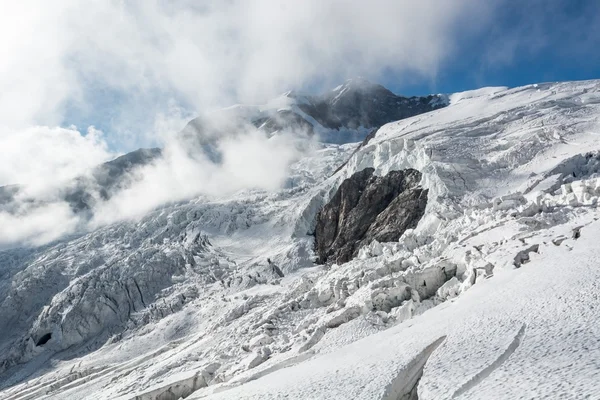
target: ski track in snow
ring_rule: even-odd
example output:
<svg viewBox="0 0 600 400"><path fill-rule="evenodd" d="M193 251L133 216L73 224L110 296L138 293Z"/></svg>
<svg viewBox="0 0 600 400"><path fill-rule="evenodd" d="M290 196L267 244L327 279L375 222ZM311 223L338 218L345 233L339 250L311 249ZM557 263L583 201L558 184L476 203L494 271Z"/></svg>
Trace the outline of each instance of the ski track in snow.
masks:
<svg viewBox="0 0 600 400"><path fill-rule="evenodd" d="M409 399L414 391L423 373L423 369L427 361L434 351L442 344L446 337L442 337L437 340L428 346L404 368L400 372L386 388L381 400L388 400Z"/></svg>
<svg viewBox="0 0 600 400"><path fill-rule="evenodd" d="M290 184L276 192L243 191L227 199L199 198L158 209L136 222L119 223L39 249L2 251L0 260L0 399L41 399L237 399L394 399L417 395L419 399L600 399L600 327L599 210L600 186L600 80L530 85L518 88L488 88L451 95L449 107L385 125L369 143L352 154L357 145L326 145L291 166ZM314 266L311 234L315 215L345 178L369 166L380 176L397 169L414 168L422 173L421 185L429 189L426 213L417 226L393 243L373 243L362 248L357 258L340 266ZM283 279L273 272L267 258L285 273ZM35 343L49 334L51 338L42 346Z"/></svg>
<svg viewBox="0 0 600 400"><path fill-rule="evenodd" d="M494 362L474 376L464 384L452 395L452 399L456 398L467 392L475 387L490 375L495 370L501 366L514 352L520 345L525 333L526 326L524 323L510 344L507 348Z"/></svg>

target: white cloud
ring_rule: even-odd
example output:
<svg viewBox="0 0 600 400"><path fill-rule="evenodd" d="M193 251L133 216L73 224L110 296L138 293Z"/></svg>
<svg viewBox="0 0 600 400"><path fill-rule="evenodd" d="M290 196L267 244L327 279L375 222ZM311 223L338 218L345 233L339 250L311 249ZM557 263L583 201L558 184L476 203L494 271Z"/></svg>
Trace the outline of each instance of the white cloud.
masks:
<svg viewBox="0 0 600 400"><path fill-rule="evenodd" d="M53 125L61 122L61 114L63 102L76 95L79 89L72 69L67 67L67 58L72 39L64 29L63 22L68 15L68 3L58 2L52 5L24 0L3 5L3 10L0 21L0 126L21 127L34 124Z"/></svg>
<svg viewBox="0 0 600 400"><path fill-rule="evenodd" d="M307 0L293 2L272 0L134 1L25 0L4 4L0 21L0 184L28 183L26 195L44 195L48 202L57 184L71 179L112 156L102 133L92 128L83 134L73 128L56 127L70 124L69 118L101 120L111 143L121 143L123 147L159 142L167 144L164 159L137 172L137 182L101 206L97 223L138 215L164 202L183 199L198 193L221 194L251 187L274 189L285 179L288 163L300 154L288 136L266 139L251 129L233 139L224 139L219 143L224 162L218 167L197 156L193 157L171 138L195 112L233 103L262 101L289 88L327 86L357 74L375 80L387 69L398 75L434 77L447 57L454 52L460 35L476 33L490 18L496 1L462 0L450 1L375 0L371 1ZM14 241L51 240L79 226L64 203L57 202L34 208L20 208L17 214L0 213L0 242Z"/></svg>
<svg viewBox="0 0 600 400"><path fill-rule="evenodd" d="M284 133L268 138L261 132L252 127L245 127L240 131L220 139L215 146L221 157L221 163L214 163L200 151L190 152L189 144L176 140L171 140L164 149L163 156L154 163L138 169L131 174L131 185L115 194L111 199L97 206L90 226L95 227L123 219L138 218L160 205L168 202L184 200L200 194L211 196L226 196L240 190L249 189L273 190L281 187L288 175L288 167L295 160L311 151L313 147L305 142L300 146L298 136Z"/></svg>
<svg viewBox="0 0 600 400"><path fill-rule="evenodd" d="M39 206L29 206L22 204L19 210L11 213L0 210L0 248L18 243L29 245L42 245L57 239L66 234L72 233L80 222L78 217L73 214L68 204L61 202L57 202Z"/></svg>
<svg viewBox="0 0 600 400"><path fill-rule="evenodd" d="M108 160L112 155L108 150L104 141L102 132L90 127L84 136L74 128L50 128L43 126L33 126L16 131L10 130L4 133L0 128L0 186L4 184L26 184L29 190L39 191L62 183L83 173L88 169Z"/></svg>
<svg viewBox="0 0 600 400"><path fill-rule="evenodd" d="M455 49L457 33L461 31L465 22L474 27L486 20L488 7L475 0L460 0L451 2L425 1L374 0L369 2L333 0L329 1L307 0L300 2L285 2L265 0L223 2L215 0L202 2L202 6L193 7L191 2L176 2L148 1L116 6L114 2L104 2L91 12L88 4L82 4L74 23L74 30L81 31L92 28L97 34L83 36L73 48L84 73L116 87L146 91L157 90L176 93L199 109L224 102L262 100L278 92L316 80L329 81L355 75L376 77L387 67L399 72L435 75L443 60Z"/></svg>
<svg viewBox="0 0 600 400"><path fill-rule="evenodd" d="M101 120L112 140L120 133L127 136L121 140L130 145L148 143L155 114L165 109L173 101L188 114L231 103L262 100L288 89L312 84L329 85L355 75L376 79L386 70L393 70L396 76L410 75L435 76L444 61L456 48L459 36L466 31L473 33L489 19L495 1L457 0L453 2L393 0L353 1L333 0L329 1L313 0L286 2L273 0L131 1L25 0L4 5L0 20L0 127L21 128L36 125L54 126L70 122L66 118Z"/></svg>
<svg viewBox="0 0 600 400"><path fill-rule="evenodd" d="M207 0L202 2L153 0L132 2L113 0L93 2L66 0L54 2L29 0L5 5L0 21L3 44L0 54L0 124L17 123L55 124L62 122L67 104L82 113L94 114L93 104L101 97L118 95L121 112L111 116L116 127L130 129L133 125L152 120L154 112L173 98L196 111L233 102L262 100L283 90L317 82L327 84L355 75L376 78L386 69L394 70L397 76L404 74L435 75L443 62L456 48L459 35L466 30L475 31L489 19L494 2L472 0L440 1L375 0L371 1L313 0L286 2L272 0L234 1Z"/></svg>

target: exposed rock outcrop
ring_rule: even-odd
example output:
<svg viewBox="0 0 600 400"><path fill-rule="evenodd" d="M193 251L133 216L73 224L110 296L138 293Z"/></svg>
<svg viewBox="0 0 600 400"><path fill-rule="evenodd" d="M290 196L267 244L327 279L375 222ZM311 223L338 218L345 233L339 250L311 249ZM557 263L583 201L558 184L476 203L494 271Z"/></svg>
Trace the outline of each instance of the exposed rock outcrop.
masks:
<svg viewBox="0 0 600 400"><path fill-rule="evenodd" d="M356 256L360 247L374 240L382 242L397 240L406 229L414 228L424 213L427 201L427 190L420 187L421 173L416 170L391 171L384 177L375 176L373 168L368 168L356 173L342 183L328 204L324 206L317 216L317 223L315 233L316 249L321 263L331 262L344 263Z"/></svg>
<svg viewBox="0 0 600 400"><path fill-rule="evenodd" d="M345 128L354 129L359 127L370 128L378 127L387 123L431 111L446 106L443 96L437 95L431 95L419 97L405 97L396 95L384 87L361 78L354 78L347 81L331 91L299 104L299 108L326 128L335 129Z"/></svg>

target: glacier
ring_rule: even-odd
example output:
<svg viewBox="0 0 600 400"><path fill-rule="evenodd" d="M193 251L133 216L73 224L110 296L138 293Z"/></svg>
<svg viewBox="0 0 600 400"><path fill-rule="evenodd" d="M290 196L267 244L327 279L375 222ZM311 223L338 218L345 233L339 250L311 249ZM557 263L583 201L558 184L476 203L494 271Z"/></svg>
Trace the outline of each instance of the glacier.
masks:
<svg viewBox="0 0 600 400"><path fill-rule="evenodd" d="M516 88L494 87L449 95L445 107L383 125L365 145L325 143L290 166L288 182L278 190L242 190L226 197L204 195L159 207L137 220L117 222L43 246L0 251L0 399L20 399L379 399L600 398L600 323L599 275L597 238L600 233L600 81L533 84ZM346 263L317 265L314 247L316 216L346 179L369 167L377 177L409 168L420 172L420 187L427 190L426 208L417 225L392 242L372 242L361 246L356 257Z"/></svg>

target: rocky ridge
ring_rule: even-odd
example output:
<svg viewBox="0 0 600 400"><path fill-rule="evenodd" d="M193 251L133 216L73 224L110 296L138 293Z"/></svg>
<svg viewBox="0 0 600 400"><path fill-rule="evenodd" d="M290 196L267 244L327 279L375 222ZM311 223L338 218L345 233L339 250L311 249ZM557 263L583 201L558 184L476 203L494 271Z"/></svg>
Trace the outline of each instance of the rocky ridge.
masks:
<svg viewBox="0 0 600 400"><path fill-rule="evenodd" d="M319 212L315 231L315 247L321 263L329 262L344 263L356 256L359 249L375 240L382 242L388 242L400 237L407 229L414 228L424 214L427 201L427 190L419 187L421 174L413 169L401 171L391 171L383 177L373 176L374 168L364 168L343 181L332 198Z"/></svg>

